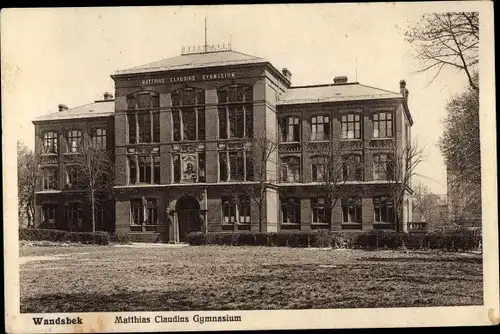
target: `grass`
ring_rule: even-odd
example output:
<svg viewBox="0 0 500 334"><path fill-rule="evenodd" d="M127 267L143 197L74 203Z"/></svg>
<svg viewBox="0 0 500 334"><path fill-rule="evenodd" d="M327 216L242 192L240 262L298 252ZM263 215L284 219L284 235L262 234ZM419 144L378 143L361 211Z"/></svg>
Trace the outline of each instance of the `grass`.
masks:
<svg viewBox="0 0 500 334"><path fill-rule="evenodd" d="M128 248L99 246L71 247L32 247L20 248L20 256L41 256L65 254L56 260L33 261L21 265L21 312L96 312L145 311L295 309L450 306L483 304L482 279L482 259L480 255L467 254L389 251L329 250L286 248L204 246L175 248Z"/></svg>

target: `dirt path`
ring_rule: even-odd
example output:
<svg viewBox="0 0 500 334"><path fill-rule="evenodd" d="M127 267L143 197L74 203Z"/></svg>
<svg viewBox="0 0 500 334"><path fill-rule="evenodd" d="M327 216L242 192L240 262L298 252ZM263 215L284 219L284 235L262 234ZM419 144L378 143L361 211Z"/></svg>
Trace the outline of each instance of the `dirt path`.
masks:
<svg viewBox="0 0 500 334"><path fill-rule="evenodd" d="M73 253L69 254L64 254L49 256L27 256L19 257L19 263L22 264L29 262L36 261L58 260L71 256L76 255L89 254L91 253Z"/></svg>

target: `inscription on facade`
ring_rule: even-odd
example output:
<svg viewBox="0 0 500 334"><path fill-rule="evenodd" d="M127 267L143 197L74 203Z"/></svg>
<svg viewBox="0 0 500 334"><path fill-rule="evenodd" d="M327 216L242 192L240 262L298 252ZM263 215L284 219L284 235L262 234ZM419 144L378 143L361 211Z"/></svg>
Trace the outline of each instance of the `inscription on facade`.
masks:
<svg viewBox="0 0 500 334"><path fill-rule="evenodd" d="M219 72L221 73L203 74L198 74L186 76L177 76L161 78L157 78L145 79L141 80L141 85L153 85L158 84L177 83L197 81L216 80L221 79L236 78L236 72Z"/></svg>

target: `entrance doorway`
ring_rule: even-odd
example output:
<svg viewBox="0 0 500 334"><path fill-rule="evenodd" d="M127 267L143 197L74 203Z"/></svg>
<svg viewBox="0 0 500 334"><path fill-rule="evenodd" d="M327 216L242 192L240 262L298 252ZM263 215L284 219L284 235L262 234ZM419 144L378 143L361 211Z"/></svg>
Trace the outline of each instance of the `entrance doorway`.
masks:
<svg viewBox="0 0 500 334"><path fill-rule="evenodd" d="M200 217L200 206L197 200L191 196L187 196L179 199L176 205L176 210L178 218L179 234L179 241L183 242L186 238L186 235L191 232L200 231L202 227Z"/></svg>

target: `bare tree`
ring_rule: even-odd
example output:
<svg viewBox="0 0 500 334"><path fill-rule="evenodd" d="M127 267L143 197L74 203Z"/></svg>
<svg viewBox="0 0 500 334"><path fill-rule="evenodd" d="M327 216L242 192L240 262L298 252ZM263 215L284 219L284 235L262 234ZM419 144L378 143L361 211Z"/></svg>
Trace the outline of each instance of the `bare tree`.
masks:
<svg viewBox="0 0 500 334"><path fill-rule="evenodd" d="M264 212L266 201L266 194L269 187L276 182L276 174L277 144L272 135L265 133L254 137L251 142L252 146L251 150L247 154L247 158L250 162L247 166L252 166L251 176L247 169L247 178L241 171L238 176L238 191L248 197L258 207L258 216L259 232L263 232ZM243 181L248 178L252 180Z"/></svg>
<svg viewBox="0 0 500 334"><path fill-rule="evenodd" d="M408 28L405 32L406 41L415 46L416 56L417 60L421 62L421 67L420 72L434 70L435 74L431 82L436 78L444 67L450 67L456 69L465 73L468 79L469 84L474 90L479 91L479 84L473 80L474 74L477 70L479 61L479 13L475 12L449 12L447 13L433 13L423 15L416 25Z"/></svg>
<svg viewBox="0 0 500 334"><path fill-rule="evenodd" d="M80 143L78 147L78 153L73 154L69 160L68 166L72 167L78 175L81 180L79 184L86 193L91 208L92 220L92 232L96 231L96 207L99 200L105 200L111 198L114 178L114 167L112 159L112 152L101 147L88 138L84 138Z"/></svg>
<svg viewBox="0 0 500 334"><path fill-rule="evenodd" d="M18 211L19 217L25 217L27 222L27 228L34 227L35 215L35 194L37 183L42 175L41 169L39 167L39 157L21 141L17 141L17 162L18 184L18 205L19 203Z"/></svg>
<svg viewBox="0 0 500 334"><path fill-rule="evenodd" d="M309 142L307 151L311 153L312 162L311 171L313 180L319 183L318 190L318 194L324 198L326 208L328 215L328 222L331 223L333 211L339 200L345 200L351 197L363 197L366 188L362 182L349 182L352 181L361 181L363 170L363 160L361 156L354 153L357 151L349 149L348 142L342 143L337 136L332 136L326 143L319 143Z"/></svg>
<svg viewBox="0 0 500 334"><path fill-rule="evenodd" d="M395 213L395 229L397 233L402 232L402 218L405 196L412 191L411 188L411 179L417 174L416 169L421 162L423 161L424 157L423 149L419 148L418 143L415 139L413 142L408 142L404 144L394 141L392 145L392 158L386 165L385 171L390 190L390 195L392 199Z"/></svg>
<svg viewBox="0 0 500 334"><path fill-rule="evenodd" d="M444 131L439 142L439 146L447 166L448 192L452 218L458 221L463 219L467 216L474 216L479 217L481 213L481 156L479 110L479 92L470 88L465 91L455 95L446 107L447 115L444 121ZM478 80L477 75L474 80Z"/></svg>

